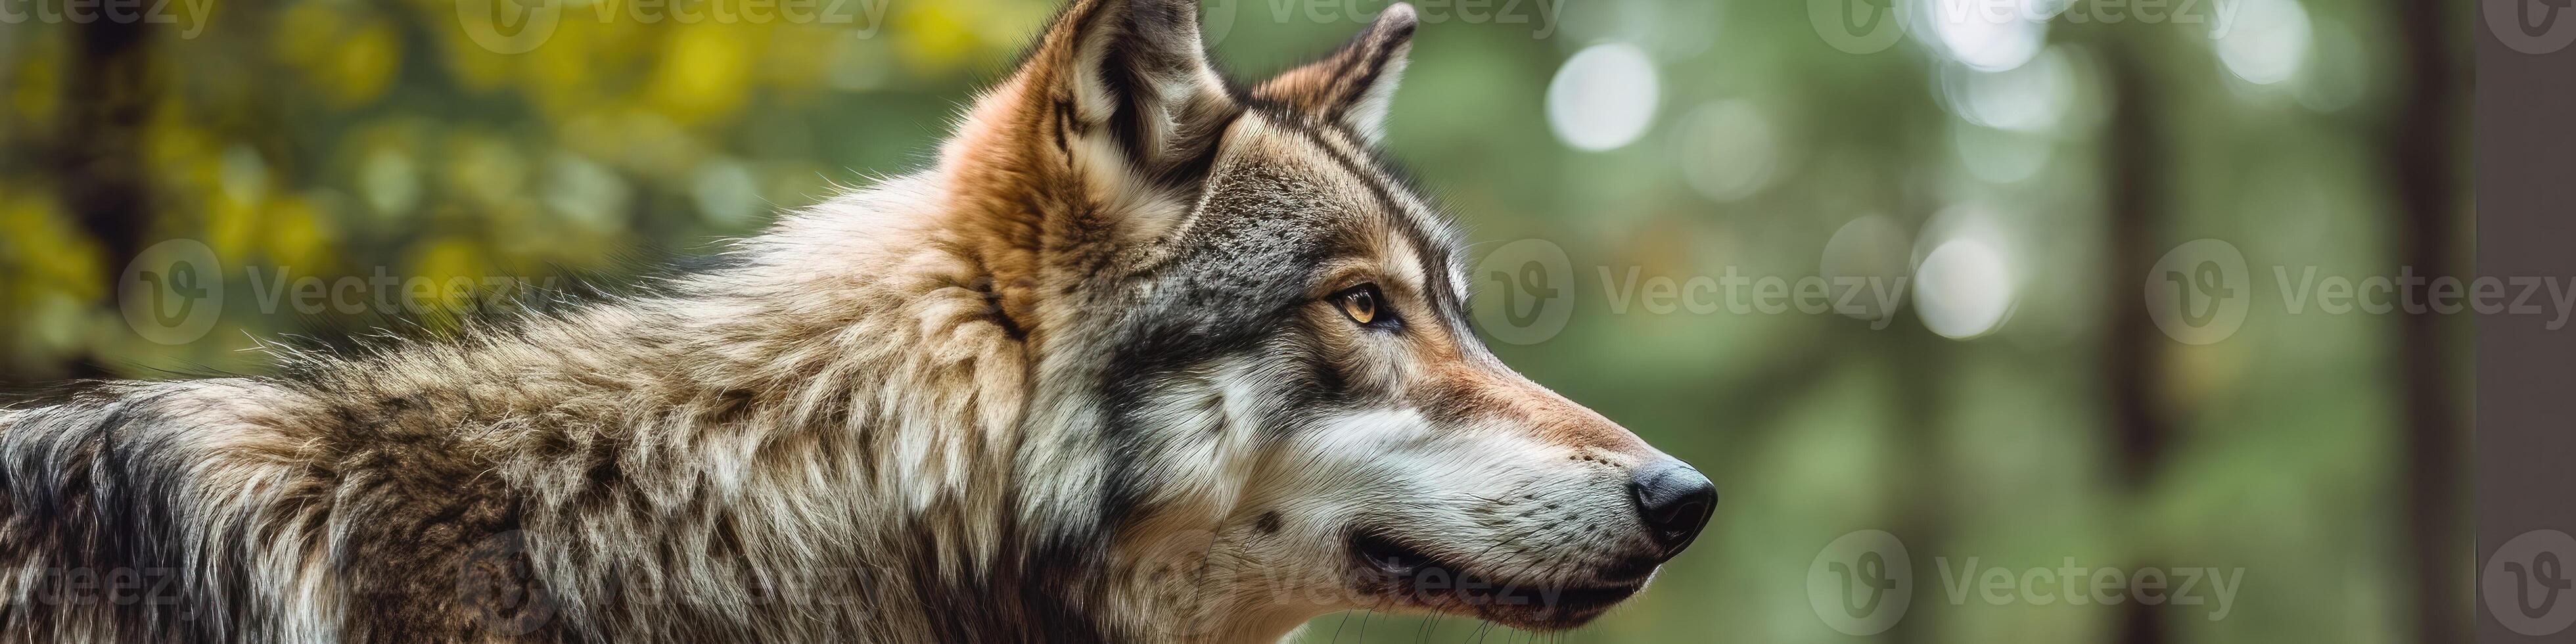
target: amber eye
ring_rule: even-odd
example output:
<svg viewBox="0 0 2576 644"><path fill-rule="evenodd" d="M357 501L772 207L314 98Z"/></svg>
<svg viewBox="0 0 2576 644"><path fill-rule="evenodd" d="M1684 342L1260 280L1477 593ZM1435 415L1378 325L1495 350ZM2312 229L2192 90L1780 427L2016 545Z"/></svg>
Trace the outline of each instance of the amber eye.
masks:
<svg viewBox="0 0 2576 644"><path fill-rule="evenodd" d="M1372 284L1347 289L1336 294L1333 299L1342 312L1354 322L1363 325L1370 325L1381 319L1381 306L1380 297L1376 287Z"/></svg>

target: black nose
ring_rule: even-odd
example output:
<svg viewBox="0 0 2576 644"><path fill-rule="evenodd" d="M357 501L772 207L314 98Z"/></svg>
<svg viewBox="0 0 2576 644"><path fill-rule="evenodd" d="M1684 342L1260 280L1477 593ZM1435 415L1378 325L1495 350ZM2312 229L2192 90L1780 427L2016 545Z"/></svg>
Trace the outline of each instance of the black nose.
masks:
<svg viewBox="0 0 2576 644"><path fill-rule="evenodd" d="M1644 521L1655 541L1666 549L1662 556L1671 557L1690 544L1706 525L1719 498L1712 482L1693 467L1678 461L1646 466L1635 473L1631 488Z"/></svg>

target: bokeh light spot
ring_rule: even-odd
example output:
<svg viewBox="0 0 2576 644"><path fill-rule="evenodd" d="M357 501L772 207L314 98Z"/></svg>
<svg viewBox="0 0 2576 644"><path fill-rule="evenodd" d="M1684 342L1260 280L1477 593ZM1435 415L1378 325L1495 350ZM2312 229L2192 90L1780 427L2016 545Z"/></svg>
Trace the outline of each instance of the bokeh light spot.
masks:
<svg viewBox="0 0 2576 644"><path fill-rule="evenodd" d="M1718 201L1732 201L1753 195L1769 184L1775 176L1778 163L1778 135L1770 119L1756 106L1746 101L1732 100L1702 105L1684 117L1679 137L1681 169L1687 182L1703 195Z"/></svg>
<svg viewBox="0 0 2576 644"><path fill-rule="evenodd" d="M1837 312L1858 319L1875 321L1888 318L1902 307L1905 296L1907 263L1911 242L1909 233L1889 217L1874 214L1860 217L1846 223L1834 233L1825 246L1819 265L1819 273L1827 279L1834 301L1853 305Z"/></svg>
<svg viewBox="0 0 2576 644"><path fill-rule="evenodd" d="M1551 82L1546 98L1548 118L1557 137L1568 145L1587 151L1605 151L1625 146L1645 134L1656 110L1660 88L1654 63L1642 49L1626 43L1606 43L1585 48L1567 60Z"/></svg>
<svg viewBox="0 0 2576 644"><path fill-rule="evenodd" d="M2218 35L2215 45L2220 60L2229 72L2246 81L2262 85L2276 84L2293 77L2304 63L2312 40L2311 24L2304 8L2294 0L2234 0L2240 15L2233 29Z"/></svg>
<svg viewBox="0 0 2576 644"><path fill-rule="evenodd" d="M1918 315L1929 330L1948 338L1965 339L1981 336L2000 328L2014 303L2014 286L2011 274L2001 255L1986 243L1973 239L1953 239L1942 243L1927 254L1918 268L1913 292Z"/></svg>
<svg viewBox="0 0 2576 644"><path fill-rule="evenodd" d="M2014 69L2028 62L2042 50L2046 40L2047 25L2042 19L2061 6L2036 2L2014 2L1943 0L1920 0L1930 5L1916 14L1924 17L1923 33L1949 58L1979 70L1998 71Z"/></svg>

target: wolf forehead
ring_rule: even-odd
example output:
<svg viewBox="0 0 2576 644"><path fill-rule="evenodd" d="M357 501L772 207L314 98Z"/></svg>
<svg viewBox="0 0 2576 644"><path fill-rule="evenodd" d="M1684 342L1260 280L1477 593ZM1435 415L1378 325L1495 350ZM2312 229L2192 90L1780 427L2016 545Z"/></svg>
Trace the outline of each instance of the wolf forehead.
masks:
<svg viewBox="0 0 2576 644"><path fill-rule="evenodd" d="M1171 240L1183 260L1167 266L1183 276L1207 278L1212 270L1263 276L1302 275L1312 280L1326 277L1337 267L1355 264L1373 277L1416 283L1453 273L1460 244L1452 227L1434 204L1374 151L1358 145L1337 127L1257 112L1238 123L1205 182L1197 214Z"/></svg>
<svg viewBox="0 0 2576 644"><path fill-rule="evenodd" d="M1296 395L1330 396L1342 389L1338 367L1296 336L1307 305L1337 289L1375 283L1424 316L1405 320L1407 333L1446 336L1466 335L1458 237L1436 207L1377 154L1340 128L1254 107L1230 127L1195 198L1199 206L1166 240L1172 254L1141 280L1151 288L1116 318L1117 338L1112 345L1119 365L1108 372L1113 402L1150 396L1161 375L1200 369L1227 356L1254 351L1302 362L1310 385Z"/></svg>

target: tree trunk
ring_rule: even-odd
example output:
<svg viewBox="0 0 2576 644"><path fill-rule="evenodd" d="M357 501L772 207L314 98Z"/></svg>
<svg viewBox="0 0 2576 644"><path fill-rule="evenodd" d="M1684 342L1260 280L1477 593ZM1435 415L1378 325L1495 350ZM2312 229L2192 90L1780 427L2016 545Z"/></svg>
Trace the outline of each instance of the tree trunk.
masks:
<svg viewBox="0 0 2576 644"><path fill-rule="evenodd" d="M2143 276L2159 257L2159 231L2169 208L2169 136L2152 103L2152 80L2136 44L2111 37L2105 58L2109 71L2108 161L2104 164L2107 205L2106 242L2110 247L2105 306L2107 327L2102 337L2111 456L2119 492L2132 507L2143 503L2168 450L2172 416L2157 392L2167 379L2158 352L2170 341L2155 328L2134 276ZM2156 644L2171 639L2156 606L2134 601L2123 603L2117 640L2127 644ZM2152 562L2139 561L2134 570Z"/></svg>
<svg viewBox="0 0 2576 644"><path fill-rule="evenodd" d="M2409 594L2417 641L2427 644L2468 640L2468 605L2460 599L2461 565L2474 560L2459 538L2463 440L2453 361L2446 357L2446 325L2434 311L2405 311L2396 330L2400 357L2395 378L2404 395L2405 511L2399 515L2402 549L2396 556L2409 567L2401 585ZM2395 193L2398 264L2429 276L2455 275L2458 264L2454 255L2459 159L2452 135L2460 121L2455 102L2465 89L2456 82L2458 62L2447 30L2454 5L2416 0L2395 1L2402 61L2395 94L2402 98L2389 129L2387 167Z"/></svg>
<svg viewBox="0 0 2576 644"><path fill-rule="evenodd" d="M139 21L97 20L71 26L74 56L67 80L65 123L53 143L52 165L59 174L62 201L82 229L105 250L100 276L115 282L141 250L150 224L150 179L143 153L145 127L157 94L151 43L153 26ZM106 376L105 360L94 347L63 370L74 377ZM117 305L111 292L109 306Z"/></svg>

